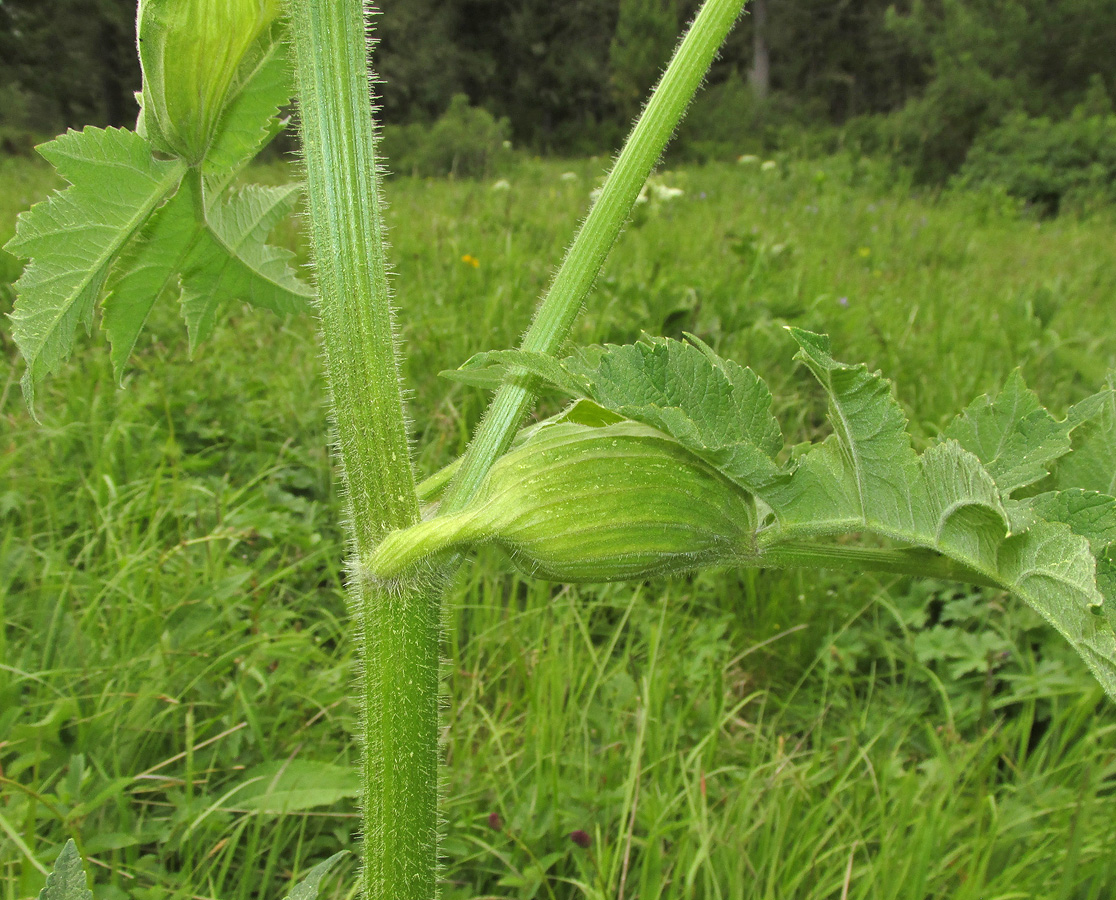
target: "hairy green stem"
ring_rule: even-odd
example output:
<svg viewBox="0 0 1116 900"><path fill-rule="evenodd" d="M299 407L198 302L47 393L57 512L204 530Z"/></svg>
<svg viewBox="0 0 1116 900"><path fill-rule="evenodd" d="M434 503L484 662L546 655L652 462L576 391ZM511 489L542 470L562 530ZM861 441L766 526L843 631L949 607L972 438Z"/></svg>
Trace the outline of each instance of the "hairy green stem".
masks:
<svg viewBox="0 0 1116 900"><path fill-rule="evenodd" d="M438 591L422 581L398 582L389 588L360 576L357 561L367 556L387 532L414 524L419 516L397 365L384 244L384 226L376 160L366 36L366 10L361 0L289 0L295 65L324 362L332 400L336 451L348 504L350 551L350 595L362 653L358 700L361 712L363 837L362 895L367 900L429 900L436 895L437 767Z"/></svg>
<svg viewBox="0 0 1116 900"><path fill-rule="evenodd" d="M617 238L643 186L700 85L713 58L744 7L746 0L706 0L667 68L621 152L597 200L575 238L521 345L522 350L554 354L566 338L583 302ZM441 507L444 513L458 512L470 501L493 462L507 450L533 398L531 379L524 374L511 377L497 392L482 423L467 450L462 465Z"/></svg>

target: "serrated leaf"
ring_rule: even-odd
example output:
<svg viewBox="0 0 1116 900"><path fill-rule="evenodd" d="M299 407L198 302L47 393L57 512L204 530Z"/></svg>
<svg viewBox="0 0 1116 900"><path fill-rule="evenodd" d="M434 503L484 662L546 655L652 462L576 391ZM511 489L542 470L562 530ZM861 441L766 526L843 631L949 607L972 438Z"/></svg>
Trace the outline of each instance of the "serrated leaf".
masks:
<svg viewBox="0 0 1116 900"><path fill-rule="evenodd" d="M1070 418L1076 417L1084 420L1073 434L1073 452L1060 460L1056 468L1054 483L1057 488L1079 488L1116 496L1116 373L1109 376L1106 389L1077 405L1070 412Z"/></svg>
<svg viewBox="0 0 1116 900"><path fill-rule="evenodd" d="M1064 523L1076 534L1087 539L1094 551L1099 554L1104 548L1116 542L1116 498L1097 492L1071 488L1060 491L1043 493L1027 499L1023 505L1046 521Z"/></svg>
<svg viewBox="0 0 1116 900"><path fill-rule="evenodd" d="M20 215L15 236L6 245L7 251L31 260L16 284L17 302L12 314L14 338L29 366L23 380L25 396L32 407L34 383L58 368L70 355L78 324L90 329L94 306L114 261L179 183L186 168L180 161L154 160L149 145L132 131L90 128L80 132L70 131L39 149L71 186Z"/></svg>
<svg viewBox="0 0 1116 900"><path fill-rule="evenodd" d="M906 431L906 417L890 394L890 383L863 365L852 366L837 362L830 354L828 338L798 329L789 329L801 349L795 358L803 362L825 388L829 403L829 415L835 434L802 457L789 483L764 496L786 529L801 523L811 523L811 529L824 520L832 531L848 530L859 524L898 533L916 531L916 504L911 494L919 473L918 460Z"/></svg>
<svg viewBox="0 0 1116 900"><path fill-rule="evenodd" d="M321 881L334 865L347 854L347 851L341 851L315 866L299 884L294 887L286 900L316 900Z"/></svg>
<svg viewBox="0 0 1116 900"><path fill-rule="evenodd" d="M1116 639L1113 634L1113 610L1106 608L1103 595L1096 585L1096 562L1085 539L1072 533L1067 525L1046 522L1039 519L1023 535L1014 535L1006 541L1000 551L998 563L999 579L1012 592L1027 602L1068 640L1087 663L1110 696L1116 698Z"/></svg>
<svg viewBox="0 0 1116 900"><path fill-rule="evenodd" d="M268 233L297 205L301 186L294 184L278 187L249 186L210 206L205 213L196 181L188 181L151 221L122 258L113 275L105 301L104 327L113 346L112 359L118 380L150 310L159 297L169 293L178 294L191 335L191 349L211 333L222 310L231 302L246 302L282 313L304 311L313 290L298 279L288 263L293 254L265 243Z"/></svg>
<svg viewBox="0 0 1116 900"><path fill-rule="evenodd" d="M1071 448L1069 435L1076 423L1072 417L1060 423L1040 404L1037 396L1026 387L1020 372L1016 369L995 399L985 395L972 403L945 430L944 437L954 439L980 459L993 477L1005 498L1016 490L1039 481L1047 476L1054 461L1068 453Z"/></svg>
<svg viewBox="0 0 1116 900"><path fill-rule="evenodd" d="M197 220L190 190L181 190L154 214L148 224L122 257L109 282L104 302L103 326L111 346L111 358L117 381L122 379L125 367L141 331L154 304L163 296L178 293L180 274L196 243L203 238L203 227Z"/></svg>
<svg viewBox="0 0 1116 900"><path fill-rule="evenodd" d="M93 896L92 892L88 887L80 856L73 840L69 839L66 843L59 855L51 872L47 877L45 885L38 896L39 900L92 900Z"/></svg>
<svg viewBox="0 0 1116 900"><path fill-rule="evenodd" d="M252 160L283 128L283 124L277 117L278 112L289 103L293 94L293 80L286 44L276 31L270 43L243 73L233 96L229 99L203 163L203 171L208 175L228 176Z"/></svg>
<svg viewBox="0 0 1116 900"><path fill-rule="evenodd" d="M207 211L208 239L199 241L190 255L182 273L182 309L190 334L191 351L209 336L221 311L231 302L242 301L283 314L305 311L314 295L312 288L298 278L291 266L292 252L263 242L273 227L296 207L300 194L300 185L294 184L280 187L248 186L235 193L222 203L215 204Z"/></svg>
<svg viewBox="0 0 1116 900"><path fill-rule="evenodd" d="M567 393L589 399L611 412L662 430L738 484L756 493L779 478L782 473L774 458L782 447L782 436L770 410L771 396L765 384L751 370L715 356L710 349L663 338L650 338L632 345L591 347L561 361L542 354L500 350L476 355L457 372L472 383L500 381L518 366L537 378Z"/></svg>

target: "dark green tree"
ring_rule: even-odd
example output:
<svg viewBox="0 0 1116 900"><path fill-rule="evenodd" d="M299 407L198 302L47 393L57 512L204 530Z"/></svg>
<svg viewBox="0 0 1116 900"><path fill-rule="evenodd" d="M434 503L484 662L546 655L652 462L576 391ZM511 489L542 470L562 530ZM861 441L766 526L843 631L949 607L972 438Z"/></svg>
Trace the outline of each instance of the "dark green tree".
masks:
<svg viewBox="0 0 1116 900"><path fill-rule="evenodd" d="M619 110L628 118L633 118L668 60L679 30L679 9L675 0L620 0L618 18L609 48L609 81L613 98Z"/></svg>
<svg viewBox="0 0 1116 900"><path fill-rule="evenodd" d="M91 124L124 126L133 123L138 110L132 94L141 84L135 49L134 25L136 10L135 0L0 0L0 84L9 98L21 97L20 110L8 109L9 123L51 133L66 125Z"/></svg>
<svg viewBox="0 0 1116 900"><path fill-rule="evenodd" d="M454 95L461 91L461 50L455 42L455 28L458 4L441 0L380 0L381 15L375 20L374 29L379 42L375 58L376 71L381 80L379 91L385 121L394 123L434 118L448 107Z"/></svg>

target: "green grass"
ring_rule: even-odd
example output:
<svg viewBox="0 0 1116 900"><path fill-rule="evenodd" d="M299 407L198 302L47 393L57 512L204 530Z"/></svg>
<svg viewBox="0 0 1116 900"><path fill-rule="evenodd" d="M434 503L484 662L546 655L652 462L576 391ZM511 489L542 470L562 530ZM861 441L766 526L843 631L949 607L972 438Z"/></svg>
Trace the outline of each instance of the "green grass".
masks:
<svg viewBox="0 0 1116 900"><path fill-rule="evenodd" d="M462 570L445 612L445 898L768 898L772 900L1106 898L1116 890L1116 861L1110 848L1116 716L1085 669L1034 617L1003 596L938 583L821 573L713 572L634 585L574 588L525 581L493 550ZM89 342L41 392L42 426L31 422L18 391L19 364L6 327L0 341L10 365L0 402L0 900L33 897L66 837L79 841L101 898L279 898L294 876L353 840L353 658L339 564L342 550L313 325L238 309L191 364L181 323L169 305L157 314L122 390L114 386L104 342ZM769 380L789 444L824 428L824 398L794 365L784 323L831 333L837 357L882 368L924 439L1017 366L1057 413L1095 389L1115 362L1113 215L1038 222L993 195L911 196L894 173L874 164L841 159L781 164L774 172L728 165L664 173L685 196L640 207L593 293L576 340L621 342L648 333L695 333ZM481 393L435 377L477 351L515 343L605 164L601 161L516 164L503 191L488 182L390 181L397 296L418 464L426 475L459 453L484 404ZM0 237L10 233L14 213L54 184L44 168L2 160ZM329 883L329 897L352 897L351 861ZM262 181L287 177L280 166L253 172ZM280 239L297 247L294 224Z"/></svg>

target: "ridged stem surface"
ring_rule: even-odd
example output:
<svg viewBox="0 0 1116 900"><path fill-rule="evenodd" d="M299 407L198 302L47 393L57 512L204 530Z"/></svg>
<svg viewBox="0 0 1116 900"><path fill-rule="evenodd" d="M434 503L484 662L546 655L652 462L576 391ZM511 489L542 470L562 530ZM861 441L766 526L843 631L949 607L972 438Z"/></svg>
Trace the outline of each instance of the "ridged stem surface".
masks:
<svg viewBox="0 0 1116 900"><path fill-rule="evenodd" d="M308 216L315 263L324 364L331 395L336 452L348 505L350 552L350 594L361 654L358 696L362 725L362 894L365 900L429 900L436 895L438 619L438 591L420 581L384 585L361 577L356 561L366 557L388 531L413 525L419 516L399 379L389 292L367 52L366 10L361 0L289 0L308 201Z"/></svg>

